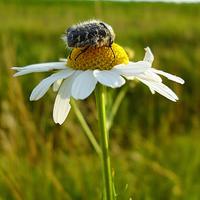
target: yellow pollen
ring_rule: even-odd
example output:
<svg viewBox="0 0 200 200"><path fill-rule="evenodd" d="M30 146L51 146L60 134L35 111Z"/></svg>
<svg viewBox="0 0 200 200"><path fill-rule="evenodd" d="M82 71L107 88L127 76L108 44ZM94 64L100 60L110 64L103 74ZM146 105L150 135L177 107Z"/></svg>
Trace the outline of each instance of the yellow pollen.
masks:
<svg viewBox="0 0 200 200"><path fill-rule="evenodd" d="M74 48L72 51L70 56L68 56L67 65L72 68L78 70L88 70L88 69L92 70L97 69L104 70L108 70L112 69L115 65L122 64L126 64L130 61L125 51L122 47L115 43L113 43L111 47L105 47L105 46L97 48L98 47L88 47L90 48L84 50L79 48Z"/></svg>

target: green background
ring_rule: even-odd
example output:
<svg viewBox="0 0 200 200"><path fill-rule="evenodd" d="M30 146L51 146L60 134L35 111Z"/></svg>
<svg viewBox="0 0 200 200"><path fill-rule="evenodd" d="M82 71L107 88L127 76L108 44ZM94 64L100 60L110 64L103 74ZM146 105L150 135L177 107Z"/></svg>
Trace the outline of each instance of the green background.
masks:
<svg viewBox="0 0 200 200"><path fill-rule="evenodd" d="M126 3L53 1L41 1L0 1L0 200L40 200L85 199L90 200L101 199L101 172L99 160L80 125L72 109L63 126L55 125L52 119L52 112L55 95L51 90L40 100L36 102L29 102L29 96L36 83L51 73L42 73L32 74L17 78L13 78L12 66L22 66L34 63L56 61L61 57L67 57L67 51L64 44L60 38L66 28L75 23L93 18L99 18L112 25L117 37L115 41L122 46L133 49L135 55L133 60L141 60L144 55L144 47L150 46L155 56L154 67L182 77L186 83L182 86L165 80L166 84L174 90L180 98L178 102L174 103L157 94L152 95L146 86L139 83L135 85L132 81L127 84L125 97L122 101L114 120L110 133L111 157L116 189L118 195L117 199L150 200L200 200L200 137L199 133L200 123L200 95L199 91L200 79L200 4ZM77 102L88 123L98 139L97 121L94 96L92 95L86 100ZM112 103L123 88L109 91L108 102Z"/></svg>

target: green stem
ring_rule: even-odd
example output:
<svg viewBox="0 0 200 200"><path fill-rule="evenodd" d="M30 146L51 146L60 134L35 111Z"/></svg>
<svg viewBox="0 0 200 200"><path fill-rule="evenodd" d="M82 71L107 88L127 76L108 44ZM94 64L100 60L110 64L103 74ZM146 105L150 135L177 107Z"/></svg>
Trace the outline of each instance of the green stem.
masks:
<svg viewBox="0 0 200 200"><path fill-rule="evenodd" d="M126 94L128 90L128 87L125 85L120 91L115 100L113 103L110 113L107 114L109 114L108 117L107 124L107 128L109 131L112 126L113 122L113 121L115 117L120 105Z"/></svg>
<svg viewBox="0 0 200 200"><path fill-rule="evenodd" d="M72 98L70 102L73 109L83 129L85 133L92 145L96 152L100 157L101 154L101 149L94 136L92 132L84 118L81 112L73 99Z"/></svg>
<svg viewBox="0 0 200 200"><path fill-rule="evenodd" d="M108 132L106 126L106 120L105 101L105 87L102 85L98 84L95 91L96 99L96 103L98 114L99 129L100 133L101 149L101 155L102 169L104 190L104 194L105 200L112 200L113 198L113 186L112 181L111 168L109 152L109 142L108 144L109 137Z"/></svg>

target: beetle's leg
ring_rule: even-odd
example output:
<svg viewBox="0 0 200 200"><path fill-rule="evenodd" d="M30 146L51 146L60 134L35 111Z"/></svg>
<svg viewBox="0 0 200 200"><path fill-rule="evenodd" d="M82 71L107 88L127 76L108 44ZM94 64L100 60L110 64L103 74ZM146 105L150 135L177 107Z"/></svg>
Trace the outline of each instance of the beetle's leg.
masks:
<svg viewBox="0 0 200 200"><path fill-rule="evenodd" d="M111 50L113 54L113 59L111 63L112 64L114 62L116 57L111 45L109 47Z"/></svg>
<svg viewBox="0 0 200 200"><path fill-rule="evenodd" d="M73 49L71 49L69 54L69 58L71 61L71 56Z"/></svg>
<svg viewBox="0 0 200 200"><path fill-rule="evenodd" d="M75 61L76 61L79 56L83 53L87 51L90 46L85 47L82 51L81 49L81 52L76 56Z"/></svg>

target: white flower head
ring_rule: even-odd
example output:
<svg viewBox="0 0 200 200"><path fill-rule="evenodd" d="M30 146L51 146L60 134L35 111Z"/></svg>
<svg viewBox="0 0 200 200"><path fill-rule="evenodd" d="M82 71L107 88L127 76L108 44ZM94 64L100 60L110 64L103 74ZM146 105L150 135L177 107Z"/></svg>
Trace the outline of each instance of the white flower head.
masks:
<svg viewBox="0 0 200 200"><path fill-rule="evenodd" d="M32 101L38 100L45 95L49 88L53 85L53 90L58 92L55 100L53 112L53 118L55 123L62 124L65 120L70 110L70 98L79 99L86 99L94 90L97 83L113 88L118 88L125 84L125 79L137 79L149 87L152 93L157 92L169 99L176 102L178 99L177 95L172 90L162 83L162 78L158 75L162 75L169 79L178 83L183 84L184 80L178 77L162 71L152 68L152 64L154 57L149 47L145 49L146 52L143 61L134 62L130 62L123 48L113 42L111 49L110 47L104 47L96 48L92 47L83 53L78 47L74 49L68 59L63 59L59 62L55 62L35 64L22 67L15 67L11 68L17 71L13 76L18 76L36 72L44 72L54 70L58 70L50 76L42 80L34 89L31 94L30 99Z"/></svg>

